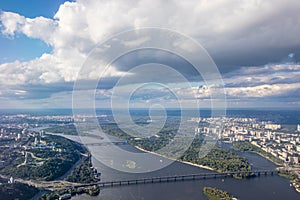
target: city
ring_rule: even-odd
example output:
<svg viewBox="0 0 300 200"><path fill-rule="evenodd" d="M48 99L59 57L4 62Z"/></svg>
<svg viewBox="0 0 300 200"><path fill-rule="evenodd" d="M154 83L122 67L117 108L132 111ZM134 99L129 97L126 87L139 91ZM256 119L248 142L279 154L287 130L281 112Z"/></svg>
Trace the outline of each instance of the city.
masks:
<svg viewBox="0 0 300 200"><path fill-rule="evenodd" d="M38 189L36 194L45 194L40 191L52 191L51 195L55 198L59 194L63 197L72 194L81 194L81 191L87 190L98 182L104 188L115 184L120 185L138 184L136 181L140 182L144 184L150 181L155 183L157 180L148 178L139 180L125 180L123 182L101 182L101 168L99 172L90 172L93 178L83 182L79 179L70 178L71 171L80 168L76 167L59 172L54 173L51 178L48 174L28 175L24 175L18 171L6 170L9 168L16 168L20 169L26 166L30 169L46 168L45 162L50 159L42 155L44 154L59 157L67 158L67 151L63 145L51 138L53 134L52 131L57 134L65 137L78 135L75 129L70 127L75 126L76 122L89 121L91 116L85 115L75 117L71 115L56 115L36 116L33 114L11 114L9 115L1 115L0 119L1 125L1 133L0 137L1 147L1 165L0 170L1 178L10 184L21 183ZM244 151L253 152L272 161L277 166L276 169L280 176L286 177L295 191L300 192L299 175L300 171L299 160L299 140L300 138L299 125L288 126L275 123L271 121L262 121L256 118L234 117L216 118L204 117L190 119L196 122L200 125L195 128L195 139L217 135L217 145L226 149L223 145L231 144L234 151ZM130 144L142 149L148 146L142 146L148 142L155 144L164 136L160 134L153 137L148 137L144 140L135 138L128 139ZM87 150L79 150L85 152L84 154L80 153L81 158L70 162L75 166L80 166L80 163L85 163L89 157ZM180 176L160 177L159 182L166 178L167 182L171 182L177 179L191 180L187 177ZM99 121L111 123L111 116L108 114L102 114L98 116ZM232 171L221 171L217 170L221 178L233 172ZM148 121L146 116L139 115L139 121ZM202 179L202 175L193 174L193 179ZM67 192L62 188L78 188L71 192ZM217 176L212 173L206 173L206 178ZM254 173L266 173L262 171L252 169ZM209 167L208 169L215 171L213 167ZM193 164L192 160L186 164ZM245 173L250 173L246 169ZM83 173L79 171L75 173Z"/></svg>
<svg viewBox="0 0 300 200"><path fill-rule="evenodd" d="M246 141L262 150L268 154L260 154L269 159L275 163L279 165L288 170L295 170L294 173L298 176L292 183L295 188L299 193L300 189L300 173L299 171L300 167L299 163L300 153L300 127L299 123L296 127L288 129L285 133L281 129L281 125L272 123L273 122L258 121L254 118L227 118L223 119L207 118L201 119L192 119L194 120L198 120L203 126L195 128L195 137L200 137L204 134L205 135L218 134L222 140L228 142L232 143L237 142L242 142ZM217 121L221 122L225 126L221 129L217 127L211 128L202 124L211 124ZM259 151L253 151L259 154Z"/></svg>
<svg viewBox="0 0 300 200"><path fill-rule="evenodd" d="M300 6L300 0L192 0L186 1L166 0L0 0L0 200L60 200L64 199L81 200L239 200L298 200L300 196Z"/></svg>

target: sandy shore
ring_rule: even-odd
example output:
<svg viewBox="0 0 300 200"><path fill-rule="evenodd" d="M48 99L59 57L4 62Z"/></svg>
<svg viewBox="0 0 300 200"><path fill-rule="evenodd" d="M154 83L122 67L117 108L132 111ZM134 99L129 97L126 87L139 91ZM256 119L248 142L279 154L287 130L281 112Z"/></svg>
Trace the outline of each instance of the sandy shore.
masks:
<svg viewBox="0 0 300 200"><path fill-rule="evenodd" d="M207 166L205 166L189 162L185 161L183 161L172 158L167 157L163 155L159 154L158 153L146 150L138 146L133 146L137 149L138 149L143 152L148 153L162 157L168 159L182 163L193 166L198 167L204 169L210 170L213 171L217 171L215 170L214 169Z"/></svg>

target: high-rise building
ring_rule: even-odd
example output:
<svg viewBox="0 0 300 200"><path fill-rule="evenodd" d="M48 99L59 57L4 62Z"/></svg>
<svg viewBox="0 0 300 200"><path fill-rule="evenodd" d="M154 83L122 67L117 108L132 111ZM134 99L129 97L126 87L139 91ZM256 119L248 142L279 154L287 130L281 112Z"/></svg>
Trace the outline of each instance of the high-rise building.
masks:
<svg viewBox="0 0 300 200"><path fill-rule="evenodd" d="M272 139L272 134L269 130L267 133L267 139L270 140Z"/></svg>
<svg viewBox="0 0 300 200"><path fill-rule="evenodd" d="M279 124L266 124L265 127L267 129L273 130L277 130L281 128L281 125Z"/></svg>
<svg viewBox="0 0 300 200"><path fill-rule="evenodd" d="M297 127L297 131L300 132L300 124L298 124Z"/></svg>
<svg viewBox="0 0 300 200"><path fill-rule="evenodd" d="M28 161L28 154L29 153L25 152L25 158L24 165L26 165Z"/></svg>
<svg viewBox="0 0 300 200"><path fill-rule="evenodd" d="M43 138L44 136L44 131L42 129L40 132L40 137Z"/></svg>

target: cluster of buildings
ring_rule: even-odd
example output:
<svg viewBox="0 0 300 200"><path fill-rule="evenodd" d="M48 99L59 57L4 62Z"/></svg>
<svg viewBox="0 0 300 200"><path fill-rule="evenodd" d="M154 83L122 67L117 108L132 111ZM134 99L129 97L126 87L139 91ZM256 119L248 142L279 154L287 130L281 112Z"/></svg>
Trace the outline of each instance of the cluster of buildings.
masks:
<svg viewBox="0 0 300 200"><path fill-rule="evenodd" d="M31 132L26 128L20 129L9 127L0 127L0 148L1 152L0 159L0 165L4 166L8 164L17 157L23 157L24 161L21 165L28 165L26 164L35 165L39 165L43 162L29 162L28 156L28 152L31 149L48 149L54 151L58 151L60 152L64 150L56 147L56 144L52 142L48 142L45 138L44 131L36 132Z"/></svg>
<svg viewBox="0 0 300 200"><path fill-rule="evenodd" d="M39 133L34 135L34 141L31 145L26 147L26 149L49 149L56 150L55 144L54 143L50 143L45 140L44 137L45 139L44 131L40 131Z"/></svg>
<svg viewBox="0 0 300 200"><path fill-rule="evenodd" d="M35 121L40 122L40 121L45 122L54 122L52 121L59 122L66 122L64 123L74 122L74 119L72 115L42 115L40 116L25 116L27 120Z"/></svg>
<svg viewBox="0 0 300 200"><path fill-rule="evenodd" d="M31 136L30 133L28 133L26 128L19 130L15 130L11 129L1 128L0 131L0 140L8 140L23 141L27 141L30 136Z"/></svg>
<svg viewBox="0 0 300 200"><path fill-rule="evenodd" d="M220 119L212 118L201 118L199 121L199 126L195 130L195 135L200 135L202 134L209 135L220 138L223 140L231 142L238 141L247 141L287 163L298 165L300 158L300 125L297 125L296 129L288 131L282 131L282 128L280 124L269 122L259 121L254 118L218 118Z"/></svg>

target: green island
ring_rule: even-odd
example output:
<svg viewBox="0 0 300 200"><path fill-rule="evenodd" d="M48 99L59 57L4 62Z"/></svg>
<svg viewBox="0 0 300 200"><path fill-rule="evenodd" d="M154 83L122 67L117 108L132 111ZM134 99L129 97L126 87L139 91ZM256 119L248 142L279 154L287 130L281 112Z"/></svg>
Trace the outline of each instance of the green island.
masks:
<svg viewBox="0 0 300 200"><path fill-rule="evenodd" d="M246 152L251 152L256 153L268 159L274 163L278 165L282 165L284 163L280 159L267 152L256 146L247 141L238 141L233 143L233 149L237 151Z"/></svg>
<svg viewBox="0 0 300 200"><path fill-rule="evenodd" d="M203 158L199 158L199 152L202 145L203 139L199 139L195 138L190 146L186 152L180 157L179 161L183 161L188 162L199 165L205 166L213 169L219 172L227 172L238 171L247 172L239 174L233 176L236 178L246 178L254 176L251 172L251 167L247 159L241 156L239 156L235 153L229 150L224 149L214 145L213 149ZM125 133L117 127L117 125L113 123L102 125L103 130L108 134L115 136L121 139L127 140L130 145L136 146L147 151L153 152L161 148L167 144L175 137L176 131L171 125L168 125L161 130L156 138L149 138L137 139Z"/></svg>
<svg viewBox="0 0 300 200"><path fill-rule="evenodd" d="M32 186L26 185L28 184L18 183L11 184L7 183L4 183L0 184L0 195L1 199L9 200L22 199L30 199L34 197L39 191L38 189Z"/></svg>
<svg viewBox="0 0 300 200"><path fill-rule="evenodd" d="M238 199L234 197L227 192L216 188L208 187L204 187L203 190L203 192L209 200L229 200Z"/></svg>
<svg viewBox="0 0 300 200"><path fill-rule="evenodd" d="M247 172L239 174L233 176L236 178L241 178L250 177L254 175L249 171L251 171L251 167L247 159L243 157L237 155L233 152L219 147L215 145L211 151L204 157L203 158L199 158L199 152L203 141L200 139L194 139L193 143L191 145L181 158L182 161L190 162L199 165L201 165L209 167L219 172L232 172L236 171Z"/></svg>

